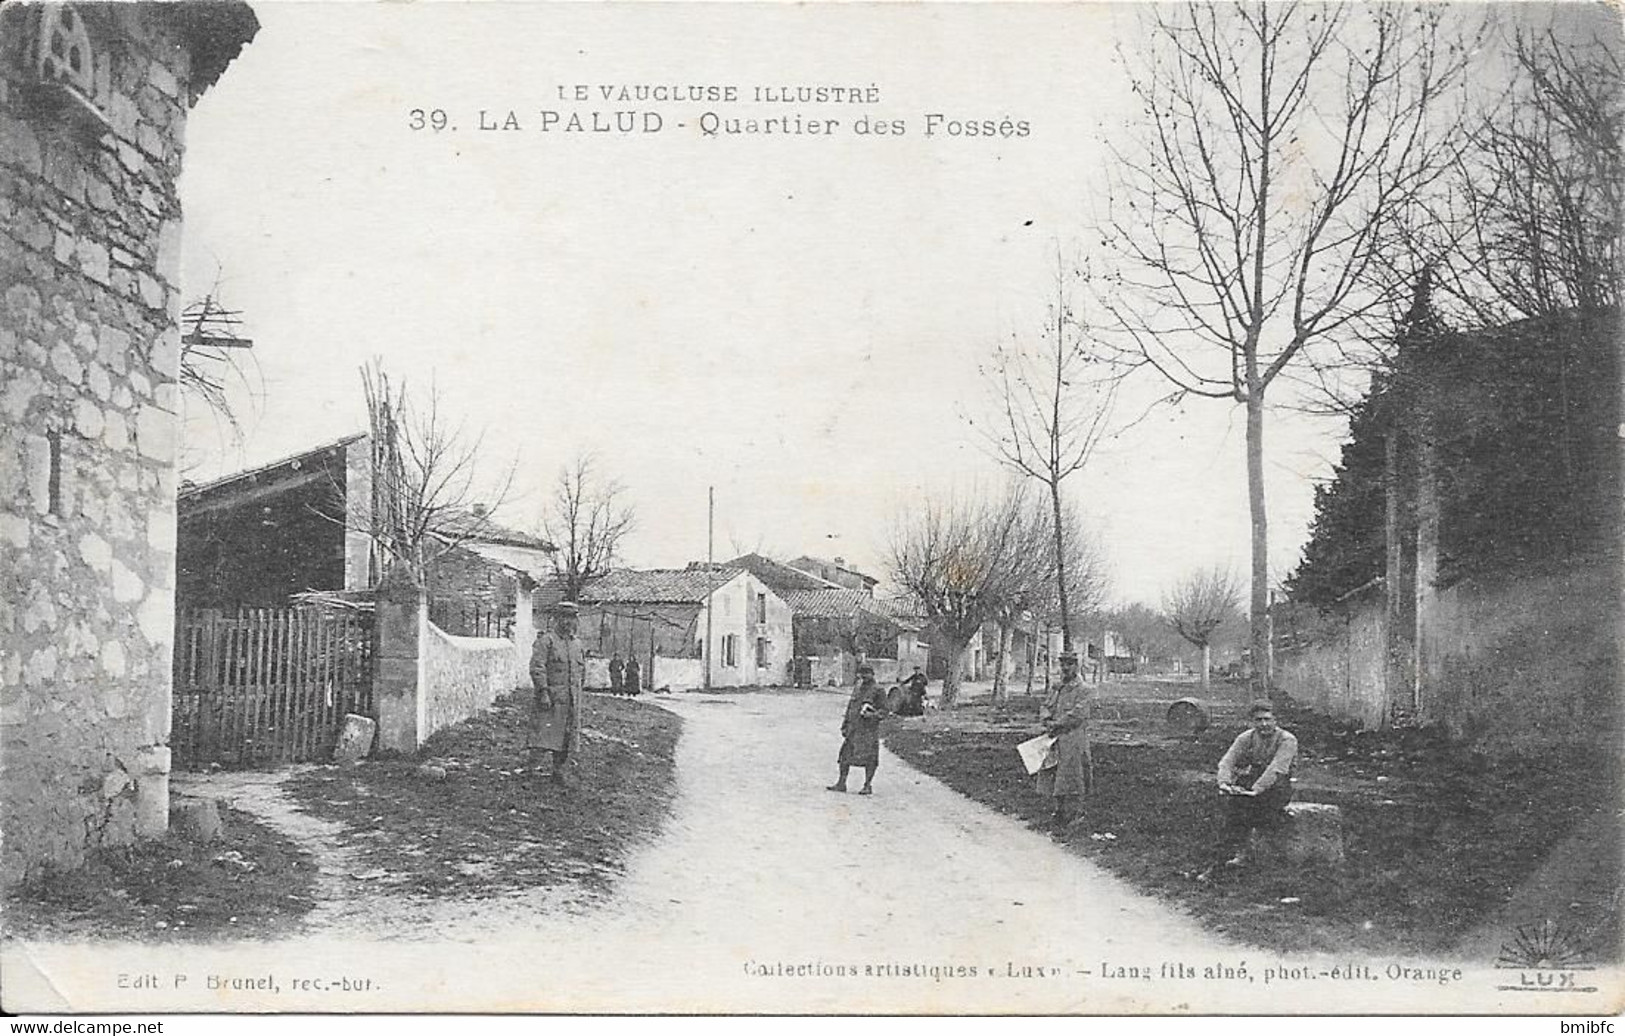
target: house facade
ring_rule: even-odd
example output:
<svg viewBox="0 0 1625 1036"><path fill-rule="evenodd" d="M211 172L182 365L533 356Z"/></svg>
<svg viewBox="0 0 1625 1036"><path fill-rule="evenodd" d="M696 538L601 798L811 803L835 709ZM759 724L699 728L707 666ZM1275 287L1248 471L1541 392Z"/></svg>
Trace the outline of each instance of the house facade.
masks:
<svg viewBox="0 0 1625 1036"><path fill-rule="evenodd" d="M607 683L606 661L615 655L639 660L644 685L682 690L715 687L772 686L788 682L792 645L791 611L783 599L749 571L741 568L697 565L683 569L615 570L589 583L578 595L581 639L598 664L588 666L596 686ZM547 628L547 609L562 599L561 587L554 581L537 592L537 628Z"/></svg>
<svg viewBox="0 0 1625 1036"><path fill-rule="evenodd" d="M875 667L877 680L890 683L909 675L915 665L925 669L930 663L930 649L923 622L896 604L873 597L874 580L851 569L804 556L791 563L779 563L758 554L746 554L726 564L746 569L783 598L792 615L794 663L791 678L799 686L847 685L855 681L857 664L867 662ZM845 582L833 582L813 569L844 576Z"/></svg>
<svg viewBox="0 0 1625 1036"><path fill-rule="evenodd" d="M0 883L11 885L47 865L76 866L89 849L162 834L167 828L175 577L181 212L177 193L188 113L257 32L258 22L246 4L223 0L206 4L7 4L0 8L0 412L8 433L0 439L0 809L3 818Z"/></svg>

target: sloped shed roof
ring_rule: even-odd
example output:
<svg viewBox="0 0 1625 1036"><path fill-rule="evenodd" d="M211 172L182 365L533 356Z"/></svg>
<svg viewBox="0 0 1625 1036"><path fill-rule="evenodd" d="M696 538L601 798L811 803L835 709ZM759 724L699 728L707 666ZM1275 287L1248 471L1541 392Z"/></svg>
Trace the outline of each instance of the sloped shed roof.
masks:
<svg viewBox="0 0 1625 1036"><path fill-rule="evenodd" d="M595 580L582 590L579 599L581 604L703 604L711 592L744 572L742 568L718 567L709 571L702 567L685 569L615 570ZM562 585L556 580L550 580L537 591L537 598L544 606L562 600Z"/></svg>

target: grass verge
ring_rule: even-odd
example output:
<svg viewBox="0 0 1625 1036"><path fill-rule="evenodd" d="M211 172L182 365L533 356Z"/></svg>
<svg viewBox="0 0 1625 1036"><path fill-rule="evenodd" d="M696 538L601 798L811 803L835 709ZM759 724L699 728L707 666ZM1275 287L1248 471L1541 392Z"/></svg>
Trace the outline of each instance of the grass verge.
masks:
<svg viewBox="0 0 1625 1036"><path fill-rule="evenodd" d="M524 731L529 692L502 697L483 713L432 736L415 757L368 762L353 768L321 767L290 779L283 787L306 813L343 824L342 844L355 852L356 871L382 889L430 897L477 896L570 883L601 892L614 879L633 847L660 830L673 793L675 748L680 734L680 718L643 700L595 694L585 695L582 747L572 787L560 788L525 769Z"/></svg>
<svg viewBox="0 0 1625 1036"><path fill-rule="evenodd" d="M195 942L276 938L293 932L313 906L316 869L313 859L284 837L245 813L224 809L224 838L212 843L189 842L175 836L93 851L83 866L72 870L49 870L7 894L3 925L7 938L73 942L90 940Z"/></svg>
<svg viewBox="0 0 1625 1036"><path fill-rule="evenodd" d="M1344 812L1344 862L1282 870L1219 867L1200 879L1214 865L1221 818L1210 774L1238 727L1225 725L1188 740L1122 733L1094 746L1097 789L1086 807L1086 819L1063 837L1069 846L1145 891L1175 901L1214 929L1245 942L1281 950L1361 951L1376 954L1445 952L1505 904L1551 849L1580 823L1618 817L1619 760L1598 755L1581 759L1570 753L1537 760L1491 761L1425 731L1355 733L1305 713L1285 710L1281 719L1301 740L1297 800L1333 803ZM1013 747L1036 732L1036 702L1018 700L1000 714L987 705L968 706L925 722L889 721L888 748L966 796L1039 827L1047 825L1051 803L1037 794ZM1617 954L1618 888L1577 886L1572 896L1598 900L1572 903L1571 915L1590 919L1583 937L1599 958Z"/></svg>

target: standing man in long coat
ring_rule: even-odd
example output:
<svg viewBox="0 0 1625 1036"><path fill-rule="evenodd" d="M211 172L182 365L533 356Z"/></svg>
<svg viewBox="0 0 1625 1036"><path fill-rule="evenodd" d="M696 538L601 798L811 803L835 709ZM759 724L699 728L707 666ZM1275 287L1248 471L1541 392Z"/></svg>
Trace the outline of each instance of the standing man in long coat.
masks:
<svg viewBox="0 0 1625 1036"><path fill-rule="evenodd" d="M585 667L584 649L577 635L577 605L572 602L562 602L553 609L553 630L537 634L529 667L535 693L529 715L527 746L532 773L538 772L542 752L551 753L551 778L557 784L566 784L571 761L579 747Z"/></svg>
<svg viewBox="0 0 1625 1036"><path fill-rule="evenodd" d="M858 668L858 681L847 704L841 727L843 741L838 756L839 778L827 791L847 792L847 777L852 766L862 766L865 772L865 782L857 794L872 795L872 779L878 766L880 722L886 713L885 696L876 683L872 666L864 662Z"/></svg>
<svg viewBox="0 0 1625 1036"><path fill-rule="evenodd" d="M1042 768L1037 775L1038 790L1054 799L1054 824L1063 828L1076 820L1083 797L1089 793L1093 784L1092 758L1089 740L1092 703L1090 692L1079 676L1078 655L1068 650L1060 655L1061 681L1050 689L1041 707L1039 717L1047 733L1057 739L1050 751L1056 765Z"/></svg>

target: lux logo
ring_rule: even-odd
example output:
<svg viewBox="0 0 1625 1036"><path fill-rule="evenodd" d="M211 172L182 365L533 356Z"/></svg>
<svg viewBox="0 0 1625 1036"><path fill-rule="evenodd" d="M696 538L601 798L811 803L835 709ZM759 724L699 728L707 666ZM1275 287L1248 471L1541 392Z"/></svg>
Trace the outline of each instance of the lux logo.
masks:
<svg viewBox="0 0 1625 1036"><path fill-rule="evenodd" d="M1576 989L1576 977L1574 972L1566 971L1558 972L1539 970L1532 972L1520 972L1520 983L1523 987L1558 989Z"/></svg>

